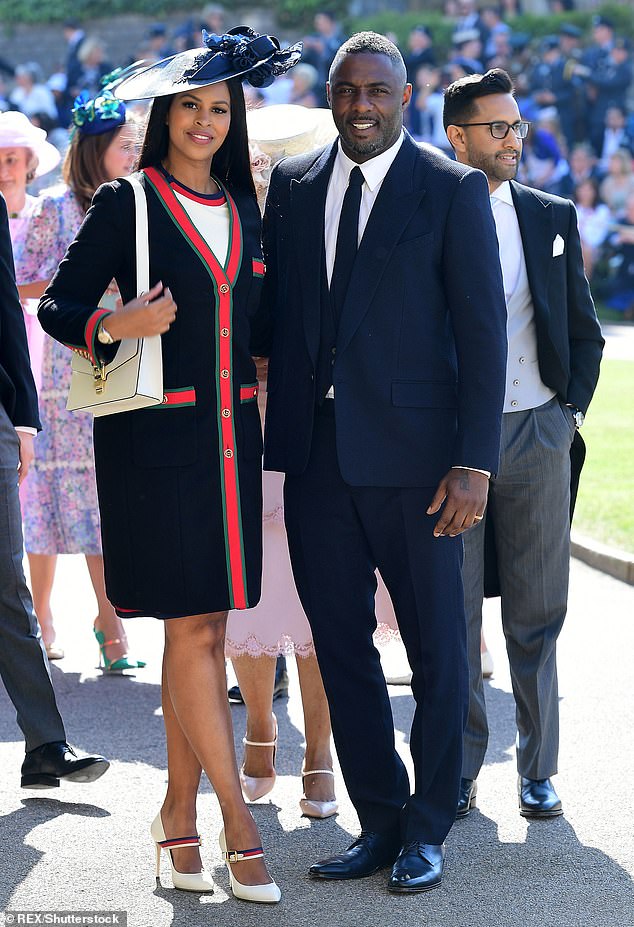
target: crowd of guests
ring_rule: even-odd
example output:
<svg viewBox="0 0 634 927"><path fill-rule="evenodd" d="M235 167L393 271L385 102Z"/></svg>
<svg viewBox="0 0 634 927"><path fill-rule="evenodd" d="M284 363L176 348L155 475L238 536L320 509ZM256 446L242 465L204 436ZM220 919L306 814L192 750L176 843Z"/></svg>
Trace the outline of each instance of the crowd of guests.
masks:
<svg viewBox="0 0 634 927"><path fill-rule="evenodd" d="M415 139L432 144L452 156L442 124L443 91L453 80L497 66L506 70L514 80L522 116L531 122L520 173L521 180L540 189L572 198L579 210L585 268L597 295L628 318L634 316L634 268L632 261L631 217L634 207L634 149L633 70L631 44L608 16L596 15L588 32L566 21L561 24L557 33L538 40L512 29L512 16L521 11L516 3L478 3L474 0L448 0L445 11L455 26L448 55L436 47L432 29L422 23L411 30L402 51L414 93L404 121ZM72 101L81 90L94 96L104 76L127 61L113 60L100 36L86 33L78 20L65 21L66 61L45 79L41 66L32 60L12 68L4 61L1 66L9 81L0 85L0 110L17 109L49 133L49 140L62 149L67 143ZM330 65L346 34L332 12L317 12L313 32L305 36L302 63L267 90L247 89L247 104L293 103L309 107L326 107L325 84ZM223 31L225 11L210 4L203 11L204 23L190 17L171 30L158 21L149 28L134 57L152 62L199 44L201 26L218 34Z"/></svg>
<svg viewBox="0 0 634 927"><path fill-rule="evenodd" d="M503 395L513 396L504 412L544 412L559 437L562 462L552 494L561 509L557 585L566 593L571 447L593 389L559 382L548 367L518 392L505 390L505 358L522 365L540 338L527 275L540 225L517 248L507 231L521 232L525 192L506 186L488 207L501 184L514 178L528 127L508 74L497 67L472 83L451 79L442 114L456 163L415 143L401 130L412 92L401 53L385 36L362 32L345 43L333 16L319 12L301 66L299 43L286 49L245 27L203 35L203 54L189 25L178 38L187 46L166 65L162 58L178 47L158 24L148 37L151 67L130 74L115 88L103 44L67 22L69 54L53 112L27 112L43 83L30 65L31 86L18 80L0 120L0 189L5 196L16 268L15 314L39 296L38 318L48 338L29 354L40 385L40 420L30 379L28 415L8 402L21 451L4 473L32 471L22 499L34 603L49 659L57 659L50 595L57 553L84 552L99 605L94 631L106 673L142 669L145 663L129 656L121 617L152 616L165 622L162 704L167 738L168 789L152 827L159 876L161 850L168 850L174 887L195 891L214 890L197 852L196 798L203 769L218 796L224 821L219 841L236 898L277 903L282 893L266 871L259 834L245 803L267 795L276 780L275 659L287 637L298 655L306 734L301 811L311 819L336 814L330 733L363 831L347 851L311 866L313 878L347 881L392 865L389 891L423 892L442 883L445 834L475 803L477 772L459 764L466 700L449 667L465 672L461 533L471 528L483 539L488 482L498 461ZM602 341L581 262L572 204L549 196L571 175L558 114L537 109L535 136L527 143L525 179L537 177L554 212L552 256L556 304L585 326L588 371L597 373ZM95 419L94 429L66 412L70 348L103 372L122 340L163 335L163 398L157 409ZM331 68L329 97L340 146L284 161L271 180L262 237L246 103L322 105L322 81ZM387 690L373 642L377 567L396 602L417 704L411 741L417 784L413 796L394 743ZM458 5L453 66L471 74L502 61L505 18L494 10L486 21L464 0ZM77 759L65 740L45 741L30 751L28 725L21 723L27 742L23 787L57 786L60 777L94 779L108 768L102 756ZM519 740L519 813L526 817L557 817L563 810L545 769L556 749L538 767ZM594 110L589 108L585 157L593 169L607 156L600 192L626 241L632 195L613 164L628 148L591 148ZM276 550L265 521L277 522L283 507L300 613L285 626L290 599L276 608L265 587L279 565L290 579L289 552ZM415 89L410 130L418 141L429 142L420 76L438 71L429 29L414 29ZM224 668L227 651L233 657L247 712L244 762L237 771ZM368 241L399 239L375 294L351 300L347 295L370 268ZM26 188L38 173L52 175L58 158L42 124L46 116L51 131L70 123L60 189L33 197ZM132 186L140 188L149 221L148 247L158 281L142 290L137 261L141 210L132 220ZM389 298L398 279L404 294L397 372L376 373L395 322ZM373 339L354 350L334 366L345 326L364 305ZM271 358L265 467L286 482L262 482L258 384L269 378L265 358ZM411 179L431 179L429 197L395 218L388 208ZM307 240L327 244L323 268L318 246L288 253L287 225L306 219ZM481 684L480 629L476 613L470 629L471 672ZM435 225L443 243L418 263L405 260L429 233ZM381 88L377 119L362 121L359 100ZM420 355L436 359L439 380L418 381ZM153 101L141 136L130 101ZM319 309L308 354L299 320ZM586 225L595 241L600 216L588 194ZM245 625L245 614L258 599L263 575L259 626ZM299 285L306 271L328 296L319 307L314 288ZM29 604L25 642L40 646ZM552 679L553 656L528 676ZM437 439L463 429L455 450ZM548 550L547 542L530 536L524 550ZM469 121L475 90L484 121ZM376 169L387 192L374 206ZM535 694L515 685L516 696L529 707ZM369 707L363 730L357 733L360 701ZM339 434L352 440L340 450L335 429L335 388ZM519 336L507 330L507 319L523 319ZM33 462L32 444L41 422L44 433ZM449 393L460 357L456 404ZM245 47L266 55L247 64ZM420 292L429 293L425 317L420 314ZM490 168L503 143L506 161ZM288 196L301 179L303 200ZM420 503L434 494L421 523ZM449 312L455 343L445 335ZM384 441L392 424L398 441ZM303 394L288 384L311 384ZM560 619L547 632L556 640Z"/></svg>

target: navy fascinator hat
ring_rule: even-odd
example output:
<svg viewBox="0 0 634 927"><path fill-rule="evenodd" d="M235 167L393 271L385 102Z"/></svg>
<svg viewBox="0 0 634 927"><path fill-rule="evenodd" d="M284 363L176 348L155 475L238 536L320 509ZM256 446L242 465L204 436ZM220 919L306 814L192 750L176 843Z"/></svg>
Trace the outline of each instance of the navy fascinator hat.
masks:
<svg viewBox="0 0 634 927"><path fill-rule="evenodd" d="M123 125L126 120L126 107L124 103L115 97L111 90L105 89L92 99L87 91L80 93L75 99L71 113L73 127L84 136L102 134L113 130Z"/></svg>
<svg viewBox="0 0 634 927"><path fill-rule="evenodd" d="M299 42L284 50L276 37L257 33L249 27L243 25L230 30L224 35L211 34L202 29L203 47L184 51L137 71L119 84L115 91L117 98L128 101L153 98L182 92L239 77L245 79L256 88L271 86L276 77L286 72L300 60L303 44Z"/></svg>

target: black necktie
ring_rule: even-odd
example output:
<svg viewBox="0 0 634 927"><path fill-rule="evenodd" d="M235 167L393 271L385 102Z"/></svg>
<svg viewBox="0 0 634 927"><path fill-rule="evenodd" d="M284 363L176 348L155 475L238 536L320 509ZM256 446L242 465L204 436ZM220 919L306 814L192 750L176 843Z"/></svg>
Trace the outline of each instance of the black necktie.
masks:
<svg viewBox="0 0 634 927"><path fill-rule="evenodd" d="M359 211L361 200L361 193L364 177L360 168L355 166L349 176L348 186L344 197L340 216L331 286L332 301L335 324L338 328L339 322L358 248Z"/></svg>

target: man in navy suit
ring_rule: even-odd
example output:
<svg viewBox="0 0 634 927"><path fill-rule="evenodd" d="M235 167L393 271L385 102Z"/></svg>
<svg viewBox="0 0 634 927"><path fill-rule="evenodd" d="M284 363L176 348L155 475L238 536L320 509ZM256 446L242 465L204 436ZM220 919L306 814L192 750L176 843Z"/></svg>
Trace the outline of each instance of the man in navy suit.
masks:
<svg viewBox="0 0 634 927"><path fill-rule="evenodd" d="M465 733L461 791L457 808L458 817L465 817L475 802L477 776L487 748L488 730L480 661L480 636L485 575L485 533L493 532L502 606L502 617L516 705L519 812L524 817L550 818L562 814L562 806L550 779L558 771L558 704L556 644L566 614L570 549L570 449L575 438L575 450L584 444L575 430L581 427L598 379L603 340L584 271L574 204L514 182L529 124L522 121L508 74L499 68L458 80L446 89L443 122L459 162L482 169L487 176L498 237L508 313L508 359L500 467L489 488L489 502L485 519L465 537L464 581L470 677L469 717Z"/></svg>
<svg viewBox="0 0 634 927"><path fill-rule="evenodd" d="M22 567L23 547L18 482L26 477L33 455L33 437L40 428L35 385L31 373L24 320L16 286L5 199L0 195L0 675L17 712L17 719L26 739L26 755L22 767L22 786L26 788L46 788L58 786L61 778L79 782L93 781L106 771L109 764L101 755L78 757L66 741L64 726L57 707L47 660Z"/></svg>
<svg viewBox="0 0 634 927"><path fill-rule="evenodd" d="M327 93L340 138L322 151L281 161L272 175L265 216L266 275L264 301L273 321L265 444L265 468L285 472L285 516L295 580L311 626L329 704L337 753L363 832L344 853L310 867L313 878L350 880L393 865L389 888L395 892L423 891L438 886L442 877L445 838L454 820L459 784L467 677L461 568L463 532L483 517L489 474L497 469L506 348L504 298L485 176L418 147L403 129L403 112L412 96L401 55L390 41L373 33L360 33L342 45L331 67ZM412 670L416 708L410 742L416 778L413 794L395 743L390 703L377 652L373 645L375 569L379 568L393 601Z"/></svg>

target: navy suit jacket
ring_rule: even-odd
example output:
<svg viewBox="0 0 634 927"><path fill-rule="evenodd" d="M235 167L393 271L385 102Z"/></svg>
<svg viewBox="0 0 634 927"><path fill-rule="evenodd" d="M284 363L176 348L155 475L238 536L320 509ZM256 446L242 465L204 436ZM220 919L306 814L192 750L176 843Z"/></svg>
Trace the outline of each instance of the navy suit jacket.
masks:
<svg viewBox="0 0 634 927"><path fill-rule="evenodd" d="M338 460L344 481L357 486L435 486L453 464L497 471L506 358L506 313L495 229L484 174L423 150L407 135L380 189L359 248L339 326L333 370ZM324 213L327 188L337 149L337 142L321 151L280 161L271 178L264 222L265 278L262 308L272 321L264 468L294 474L303 473L309 457L316 402L315 378L320 336L320 303L324 266ZM253 349L266 354L269 346L262 340Z"/></svg>
<svg viewBox="0 0 634 927"><path fill-rule="evenodd" d="M6 203L0 194L0 400L12 424L40 428L36 389L31 370L23 313L15 281L15 274Z"/></svg>

